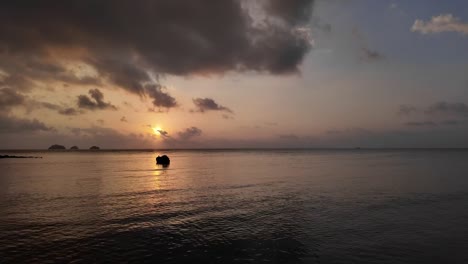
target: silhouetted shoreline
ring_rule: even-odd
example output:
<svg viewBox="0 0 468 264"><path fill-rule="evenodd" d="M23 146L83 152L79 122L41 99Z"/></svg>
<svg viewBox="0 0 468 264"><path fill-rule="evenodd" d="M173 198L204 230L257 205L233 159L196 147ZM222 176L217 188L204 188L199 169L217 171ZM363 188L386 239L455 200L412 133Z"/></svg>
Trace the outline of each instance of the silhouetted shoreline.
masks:
<svg viewBox="0 0 468 264"><path fill-rule="evenodd" d="M16 156L12 155L14 156L8 155L0 155L0 159L11 158L41 158L43 157L27 156Z"/></svg>

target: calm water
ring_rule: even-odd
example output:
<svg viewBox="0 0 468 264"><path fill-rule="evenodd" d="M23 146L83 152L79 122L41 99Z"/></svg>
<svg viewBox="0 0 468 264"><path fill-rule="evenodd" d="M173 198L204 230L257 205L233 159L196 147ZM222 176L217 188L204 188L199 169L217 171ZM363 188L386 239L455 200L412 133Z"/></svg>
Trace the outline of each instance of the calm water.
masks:
<svg viewBox="0 0 468 264"><path fill-rule="evenodd" d="M284 151L167 151L173 163L167 168L158 167L154 161L159 152L128 152L20 153L24 155L42 156L44 159L0 159L0 263L41 263L46 262L67 263L118 262L203 263L256 263L265 262L288 263L468 263L468 151L316 151Z"/></svg>

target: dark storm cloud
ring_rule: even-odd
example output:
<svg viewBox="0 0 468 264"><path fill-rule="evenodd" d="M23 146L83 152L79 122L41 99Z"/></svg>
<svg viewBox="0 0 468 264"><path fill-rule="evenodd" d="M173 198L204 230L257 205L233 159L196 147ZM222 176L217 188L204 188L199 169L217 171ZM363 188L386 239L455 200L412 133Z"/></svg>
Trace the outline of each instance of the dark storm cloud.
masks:
<svg viewBox="0 0 468 264"><path fill-rule="evenodd" d="M19 118L13 116L0 114L0 133L4 134L9 133L28 133L42 131L55 131L55 129L46 125L42 122L36 119L31 120Z"/></svg>
<svg viewBox="0 0 468 264"><path fill-rule="evenodd" d="M7 73L9 78L4 85L28 88L36 81L62 81L68 84L100 85L104 79L136 95L150 95L155 105L168 108L176 105L175 100L166 93L161 93L159 88L144 88L147 83L157 83L157 74L185 75L219 73L230 71L256 71L274 74L284 74L296 72L305 55L312 47L306 24L310 16L314 0L284 1L280 0L258 1L266 16L260 26L243 5L248 2L236 0L195 0L191 1L179 0L143 0L139 1L121 0L69 0L44 0L39 2L27 0L2 0L0 14L0 68ZM73 61L80 61L92 66L98 73L97 77L79 75L63 66L59 60L64 57ZM84 105L88 105L89 100L84 99Z"/></svg>
<svg viewBox="0 0 468 264"><path fill-rule="evenodd" d="M199 136L202 134L202 130L196 127L192 127L188 128L183 131L178 132L179 139L184 140L188 140L194 137Z"/></svg>
<svg viewBox="0 0 468 264"><path fill-rule="evenodd" d="M165 88L158 84L149 84L144 86L144 88L147 94L152 100L152 102L155 107L164 108L170 108L175 107L178 105L174 97L170 96L165 90Z"/></svg>
<svg viewBox="0 0 468 264"><path fill-rule="evenodd" d="M233 112L232 110L224 106L220 105L210 98L196 98L192 100L195 106L196 107L195 112L199 112L203 113L206 111L223 111L232 114Z"/></svg>
<svg viewBox="0 0 468 264"><path fill-rule="evenodd" d="M25 96L19 93L14 89L10 88L2 88L4 89L0 89L0 110L10 110L12 106L13 107L15 106L22 105L26 100Z"/></svg>
<svg viewBox="0 0 468 264"><path fill-rule="evenodd" d="M107 55L101 54L95 54L92 58L88 58L86 62L96 67L102 77L106 78L113 83L126 90L131 93L141 96L145 96L145 90L144 83L151 82L151 79L145 69L136 65L132 60L129 60L128 55L123 56L123 58L119 58L123 54L117 54L117 59L115 54L106 54Z"/></svg>
<svg viewBox="0 0 468 264"><path fill-rule="evenodd" d="M104 102L104 96L102 92L100 90L96 89L90 89L89 92L91 98L86 95L79 95L78 98L78 107L94 111L95 110L102 110L109 109L116 110L117 108L109 102L108 103Z"/></svg>
<svg viewBox="0 0 468 264"><path fill-rule="evenodd" d="M427 108L426 113L426 114L433 115L442 115L463 116L468 116L468 107L465 103L457 102L453 103L445 102L436 102Z"/></svg>

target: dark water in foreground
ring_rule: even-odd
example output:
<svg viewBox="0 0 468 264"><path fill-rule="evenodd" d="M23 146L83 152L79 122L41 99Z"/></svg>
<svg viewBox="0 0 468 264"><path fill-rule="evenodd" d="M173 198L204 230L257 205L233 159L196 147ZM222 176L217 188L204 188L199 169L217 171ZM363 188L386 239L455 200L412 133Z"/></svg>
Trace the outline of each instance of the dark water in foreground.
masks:
<svg viewBox="0 0 468 264"><path fill-rule="evenodd" d="M172 163L168 168L158 167L154 161L159 152L130 152L20 153L26 155L43 156L43 159L0 159L0 263L40 263L47 262L66 263L119 262L256 263L265 262L288 263L468 263L468 151L368 151L284 151L169 151Z"/></svg>

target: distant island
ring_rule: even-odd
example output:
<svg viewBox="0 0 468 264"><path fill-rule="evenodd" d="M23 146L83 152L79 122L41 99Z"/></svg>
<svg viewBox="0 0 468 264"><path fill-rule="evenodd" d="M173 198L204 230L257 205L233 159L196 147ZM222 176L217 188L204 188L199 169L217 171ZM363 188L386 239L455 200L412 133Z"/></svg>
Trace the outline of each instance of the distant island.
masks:
<svg viewBox="0 0 468 264"><path fill-rule="evenodd" d="M57 144L55 144L51 146L47 149L50 150L67 150L65 146ZM100 147L96 146L93 146L88 149L90 150L100 150ZM68 150L79 150L79 147L77 146L73 146Z"/></svg>
<svg viewBox="0 0 468 264"><path fill-rule="evenodd" d="M52 150L65 150L66 148L64 146L56 144L55 144L51 146L47 149Z"/></svg>

